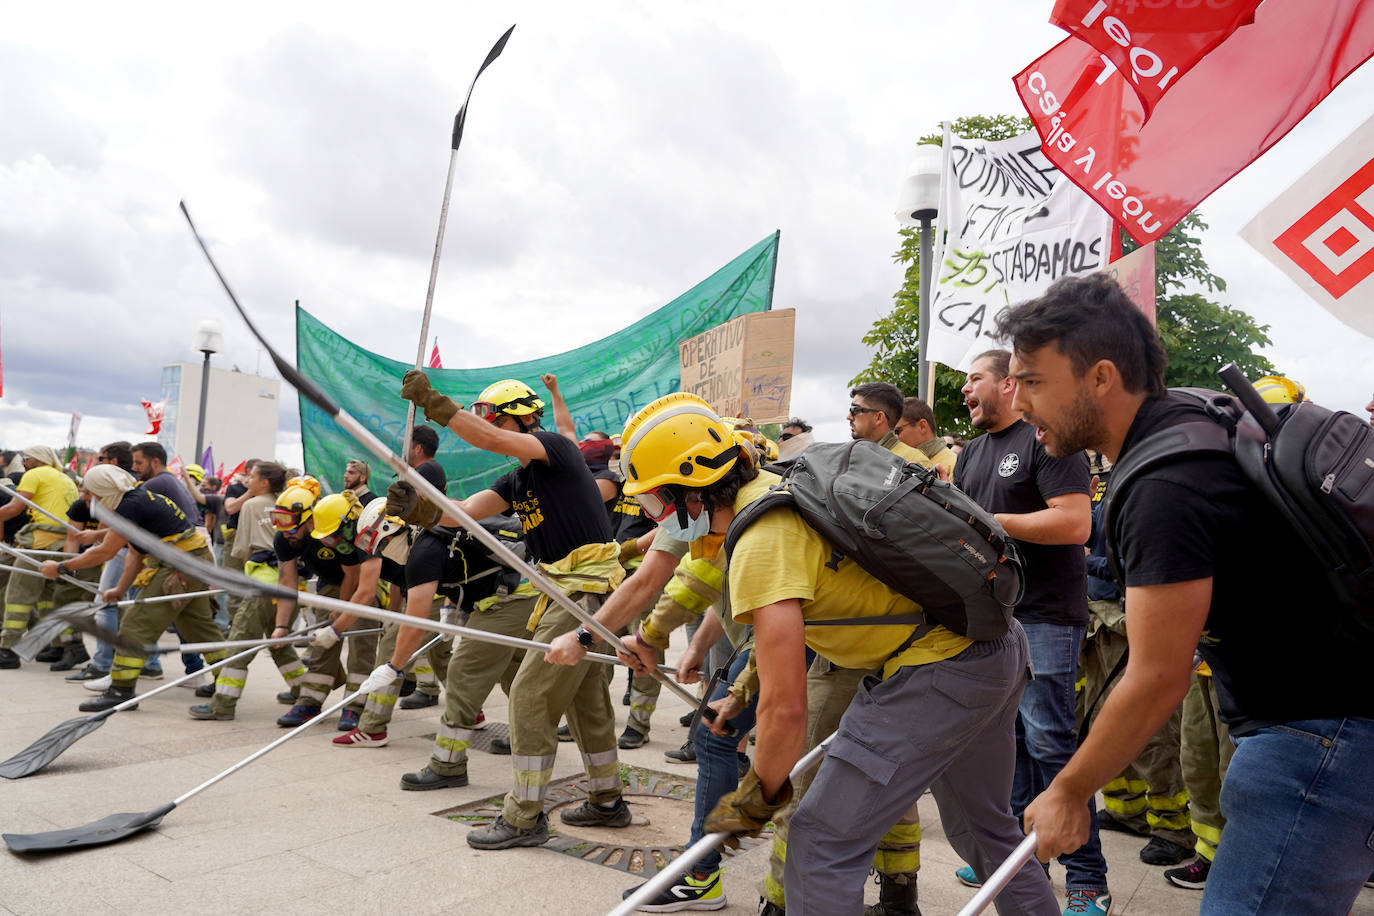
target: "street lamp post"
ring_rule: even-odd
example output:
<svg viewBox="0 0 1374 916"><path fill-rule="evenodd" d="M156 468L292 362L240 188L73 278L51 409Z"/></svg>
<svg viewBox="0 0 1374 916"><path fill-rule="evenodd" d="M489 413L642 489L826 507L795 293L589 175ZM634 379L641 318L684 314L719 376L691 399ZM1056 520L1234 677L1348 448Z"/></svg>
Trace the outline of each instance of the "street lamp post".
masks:
<svg viewBox="0 0 1374 916"><path fill-rule="evenodd" d="M213 319L205 319L198 325L193 340L193 349L200 351L203 355L203 363L197 429L194 453L191 461L198 462L202 453L206 418L211 354L223 350L223 336L220 324Z"/></svg>
<svg viewBox="0 0 1374 916"><path fill-rule="evenodd" d="M940 146L929 144L917 145L900 190L895 214L900 226L911 228L919 227L919 264L920 276L918 306L919 338L918 351L918 380L919 396L928 402L933 401L933 383L927 353L930 323L930 293L932 277L938 270L933 263L933 222L938 214L943 156Z"/></svg>

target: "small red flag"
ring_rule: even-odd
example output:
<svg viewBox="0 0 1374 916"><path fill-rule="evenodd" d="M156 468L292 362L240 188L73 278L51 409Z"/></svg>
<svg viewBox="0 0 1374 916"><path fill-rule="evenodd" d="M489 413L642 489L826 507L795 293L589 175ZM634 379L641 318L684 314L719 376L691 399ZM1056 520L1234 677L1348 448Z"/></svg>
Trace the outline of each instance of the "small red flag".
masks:
<svg viewBox="0 0 1374 916"><path fill-rule="evenodd" d="M428 362L427 367L434 369L442 369L442 365L436 336Z"/></svg>
<svg viewBox="0 0 1374 916"><path fill-rule="evenodd" d="M1267 0L1255 12L1254 24L1240 29L1203 59L1158 102L1147 125L1141 103L1130 83L1108 58L1076 38L1067 38L1014 77L1015 86L1041 137L1046 156L1067 176L1098 202L1141 245L1160 238L1210 194L1272 146L1374 52L1374 3L1350 3L1345 0Z"/></svg>
<svg viewBox="0 0 1374 916"><path fill-rule="evenodd" d="M1057 0L1049 20L1111 60L1122 74L1127 75L1147 118L1160 98L1207 54L1231 36L1239 27L1252 23L1261 0L1244 0L1219 4L1208 3L1143 5L1137 0Z"/></svg>

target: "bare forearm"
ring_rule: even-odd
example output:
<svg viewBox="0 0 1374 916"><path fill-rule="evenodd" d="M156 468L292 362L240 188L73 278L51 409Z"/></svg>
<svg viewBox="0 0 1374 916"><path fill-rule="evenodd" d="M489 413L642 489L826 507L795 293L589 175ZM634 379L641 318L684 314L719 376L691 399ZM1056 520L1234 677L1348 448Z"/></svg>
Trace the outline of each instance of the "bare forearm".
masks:
<svg viewBox="0 0 1374 916"><path fill-rule="evenodd" d="M995 516L1010 536L1025 542L1048 545L1083 544L1090 534L1091 518L1081 519L1078 514L1053 507L1028 513L999 513Z"/></svg>
<svg viewBox="0 0 1374 916"><path fill-rule="evenodd" d="M787 780L791 770L804 751L806 711L805 694L799 704L794 701L779 703L761 699L757 711L757 741L753 766L767 795L772 798Z"/></svg>

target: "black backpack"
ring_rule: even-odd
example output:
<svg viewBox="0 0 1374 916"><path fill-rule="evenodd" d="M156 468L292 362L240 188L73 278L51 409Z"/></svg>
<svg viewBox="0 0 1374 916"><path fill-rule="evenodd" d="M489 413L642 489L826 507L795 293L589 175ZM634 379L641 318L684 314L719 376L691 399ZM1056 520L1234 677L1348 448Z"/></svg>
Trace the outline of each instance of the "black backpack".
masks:
<svg viewBox="0 0 1374 916"><path fill-rule="evenodd" d="M1374 627L1374 427L1348 412L1329 410L1306 400L1292 405L1268 405L1233 363L1219 373L1236 396L1204 389L1180 388L1171 391L1202 406L1209 418L1181 424L1143 439L1112 469L1111 485L1103 506L1110 562L1118 580L1124 582L1115 546L1115 510L1132 481L1148 470L1188 454L1211 452L1233 455L1246 479L1259 489L1290 525L1297 539L1319 561L1338 597L1366 626Z"/></svg>
<svg viewBox="0 0 1374 916"><path fill-rule="evenodd" d="M835 548L828 564L833 570L847 557L884 584L921 605L925 618L909 615L836 619L834 625L924 623L914 636L918 638L938 623L958 634L977 640L997 639L1008 632L1014 608L1024 589L1022 566L1013 541L992 516L956 487L939 479L935 472L911 463L866 439L839 444L817 443L789 462L768 466L784 478L737 515L728 527L724 544L727 560L743 530L765 513L780 506L792 507Z"/></svg>

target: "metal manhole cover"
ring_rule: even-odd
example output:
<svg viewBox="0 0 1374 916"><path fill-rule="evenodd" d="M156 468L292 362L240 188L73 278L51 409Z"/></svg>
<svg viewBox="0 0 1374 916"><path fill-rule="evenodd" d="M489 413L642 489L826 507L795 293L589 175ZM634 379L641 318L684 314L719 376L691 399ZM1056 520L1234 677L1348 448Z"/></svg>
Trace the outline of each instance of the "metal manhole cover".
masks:
<svg viewBox="0 0 1374 916"><path fill-rule="evenodd" d="M580 804L589 797L586 774L550 782L543 808L549 817L551 840L542 847L636 876L652 877L683 851L683 844L690 831L696 780L657 771L620 764L623 793L635 816L635 823L623 829L576 828L575 834L554 813L565 806ZM499 796L439 811L434 814L475 827L488 825L500 814L504 796ZM763 843L768 835L762 838L740 838L740 853ZM726 848L723 853L729 857L738 853Z"/></svg>

